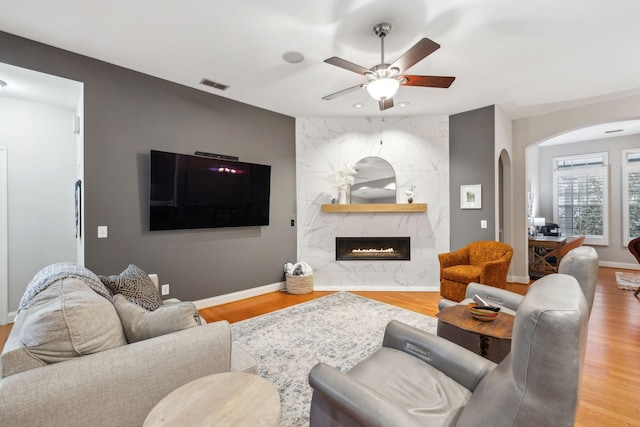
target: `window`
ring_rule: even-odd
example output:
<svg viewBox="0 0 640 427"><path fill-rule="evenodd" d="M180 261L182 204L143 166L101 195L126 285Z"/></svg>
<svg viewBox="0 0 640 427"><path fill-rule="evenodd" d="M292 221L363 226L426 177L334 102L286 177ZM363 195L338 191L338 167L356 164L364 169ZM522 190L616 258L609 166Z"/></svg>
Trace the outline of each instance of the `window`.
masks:
<svg viewBox="0 0 640 427"><path fill-rule="evenodd" d="M595 153L577 156L559 157L554 158L554 220L558 225L563 236L586 236L585 243L595 245L608 245L608 153Z"/></svg>
<svg viewBox="0 0 640 427"><path fill-rule="evenodd" d="M623 168L622 185L623 199L622 197L623 213L623 238L622 242L624 246L627 246L630 240L636 237L640 236L640 147L639 149L625 150L622 153L622 162Z"/></svg>

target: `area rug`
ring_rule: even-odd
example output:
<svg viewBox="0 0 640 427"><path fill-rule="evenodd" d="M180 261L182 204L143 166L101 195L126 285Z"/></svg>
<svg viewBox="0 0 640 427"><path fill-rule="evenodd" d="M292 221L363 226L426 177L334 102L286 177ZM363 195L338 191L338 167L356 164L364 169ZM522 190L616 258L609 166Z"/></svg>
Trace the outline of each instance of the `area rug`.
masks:
<svg viewBox="0 0 640 427"><path fill-rule="evenodd" d="M260 375L274 384L280 394L282 427L296 427L308 425L312 390L308 384L308 374L311 368L319 362L324 362L343 371L348 370L381 346L384 330L389 321L395 319L432 333L436 331L437 319L407 310L345 292L340 292L261 316L232 324L233 343L243 348L257 359L260 367Z"/></svg>
<svg viewBox="0 0 640 427"><path fill-rule="evenodd" d="M627 290L631 290L635 291L640 285L640 274L624 272L615 272L616 281L618 289Z"/></svg>

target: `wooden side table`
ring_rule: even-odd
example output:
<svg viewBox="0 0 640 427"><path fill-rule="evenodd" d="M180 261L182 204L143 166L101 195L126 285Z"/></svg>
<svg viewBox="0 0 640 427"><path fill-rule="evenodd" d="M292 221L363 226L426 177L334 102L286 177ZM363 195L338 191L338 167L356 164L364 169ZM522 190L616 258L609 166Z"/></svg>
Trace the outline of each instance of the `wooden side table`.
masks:
<svg viewBox="0 0 640 427"><path fill-rule="evenodd" d="M159 402L148 415L143 425L147 427L156 426L216 426L253 427L257 426L270 427L278 427L280 420L280 401L278 392L272 384L258 375L234 372L227 372L206 376L192 381L173 391Z"/></svg>
<svg viewBox="0 0 640 427"><path fill-rule="evenodd" d="M485 322L475 319L471 314L466 305L456 305L443 309L437 314L438 318L437 335L475 352L488 359L498 363L510 352L514 317L508 314L500 313L492 322Z"/></svg>

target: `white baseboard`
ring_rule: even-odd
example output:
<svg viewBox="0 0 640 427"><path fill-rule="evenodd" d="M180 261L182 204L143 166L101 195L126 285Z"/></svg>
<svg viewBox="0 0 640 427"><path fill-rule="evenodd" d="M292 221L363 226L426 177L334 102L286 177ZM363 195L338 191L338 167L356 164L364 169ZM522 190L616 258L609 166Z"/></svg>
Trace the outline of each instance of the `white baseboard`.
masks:
<svg viewBox="0 0 640 427"><path fill-rule="evenodd" d="M230 303L284 289L286 288L285 282L277 282L275 283L222 295L199 300L193 302L198 310L209 307ZM313 290L322 291L375 291L432 292L439 292L439 285L423 286L401 286L397 285L387 286L376 286L370 285L356 286L350 285L344 286L319 286L315 285ZM640 270L640 264L635 264L608 262L601 261L599 265L603 267L607 267L636 270ZM521 283L525 284L529 282L529 277L509 276L508 281L514 283ZM18 312L8 312L8 319L9 323L13 323Z"/></svg>
<svg viewBox="0 0 640 427"><path fill-rule="evenodd" d="M249 298L284 289L287 287L284 281L271 284L259 287L199 300L193 302L198 310L214 306L233 302ZM439 292L439 286L369 286L348 286L314 286L314 290L319 291L392 291Z"/></svg>
<svg viewBox="0 0 640 427"><path fill-rule="evenodd" d="M600 268L601 267L620 268L621 269L640 270L640 264L635 263L629 264L631 263L620 263L616 262L600 261L599 264Z"/></svg>
<svg viewBox="0 0 640 427"><path fill-rule="evenodd" d="M386 291L384 292L392 291L413 292L411 291L420 292L439 292L439 286L408 286L392 285L386 286L364 285L360 286L354 285L330 285L322 286L314 285L314 290L319 291Z"/></svg>
<svg viewBox="0 0 640 427"><path fill-rule="evenodd" d="M279 282L270 284L246 290L240 291L218 296L195 301L192 301L198 310L205 308L228 303L238 301L244 299L253 297L280 290L285 288L285 282ZM8 315L8 323L14 323L17 312L10 312Z"/></svg>
<svg viewBox="0 0 640 427"><path fill-rule="evenodd" d="M514 283L524 284L528 284L530 280L529 276L510 276L507 278L507 282Z"/></svg>
<svg viewBox="0 0 640 427"><path fill-rule="evenodd" d="M228 303L261 295L280 290L285 288L285 282L278 282L258 287L222 295L199 300L193 302L198 310L205 308Z"/></svg>
<svg viewBox="0 0 640 427"><path fill-rule="evenodd" d="M226 294L194 301L193 302L198 310L210 307L238 301L249 298L285 289L286 285L284 281L258 287ZM404 291L439 292L439 286L421 286L417 287L409 286L399 286L394 286L314 286L314 290L323 291ZM17 312L9 312L9 323L13 323Z"/></svg>

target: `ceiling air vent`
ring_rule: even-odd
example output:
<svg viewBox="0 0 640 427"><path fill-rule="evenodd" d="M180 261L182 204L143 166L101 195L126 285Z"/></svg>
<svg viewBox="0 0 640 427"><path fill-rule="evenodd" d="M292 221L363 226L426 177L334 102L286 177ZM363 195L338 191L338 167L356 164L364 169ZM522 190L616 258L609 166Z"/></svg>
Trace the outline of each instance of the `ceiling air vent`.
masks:
<svg viewBox="0 0 640 427"><path fill-rule="evenodd" d="M205 78L200 81L200 85L201 84L221 90L225 91L224 90L228 89L229 86L216 82L212 81L208 79Z"/></svg>

